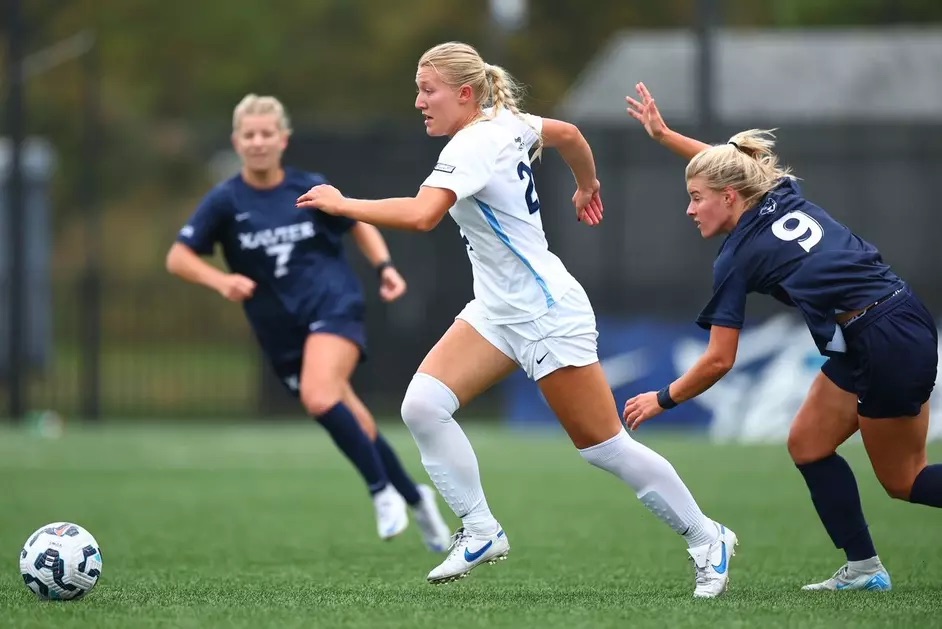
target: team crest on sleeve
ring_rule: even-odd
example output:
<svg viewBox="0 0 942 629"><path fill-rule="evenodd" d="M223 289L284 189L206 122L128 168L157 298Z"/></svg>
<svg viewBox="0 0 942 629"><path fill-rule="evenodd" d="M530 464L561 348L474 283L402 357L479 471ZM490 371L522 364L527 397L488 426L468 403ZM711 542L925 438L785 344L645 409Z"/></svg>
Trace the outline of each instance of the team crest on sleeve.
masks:
<svg viewBox="0 0 942 629"><path fill-rule="evenodd" d="M456 170L456 166L451 165L444 163L438 162L432 170L450 174Z"/></svg>
<svg viewBox="0 0 942 629"><path fill-rule="evenodd" d="M777 204L775 199L769 198L762 207L759 211L759 215L766 215L771 214L775 212L777 208Z"/></svg>

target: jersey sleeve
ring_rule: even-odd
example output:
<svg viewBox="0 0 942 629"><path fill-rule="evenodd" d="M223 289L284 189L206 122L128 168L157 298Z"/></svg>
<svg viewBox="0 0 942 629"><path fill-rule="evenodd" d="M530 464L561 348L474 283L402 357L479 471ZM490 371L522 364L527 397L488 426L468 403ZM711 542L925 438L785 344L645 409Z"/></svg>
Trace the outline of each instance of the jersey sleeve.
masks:
<svg viewBox="0 0 942 629"><path fill-rule="evenodd" d="M538 142L539 142L542 134L543 122L543 118L532 114L523 113L518 115L523 123L523 137L528 149Z"/></svg>
<svg viewBox="0 0 942 629"><path fill-rule="evenodd" d="M704 329L708 329L713 325L730 328L741 329L744 323L746 298L748 291L748 286L746 278L742 272L730 262L724 260L717 263L714 268L714 294L697 318L697 324Z"/></svg>
<svg viewBox="0 0 942 629"><path fill-rule="evenodd" d="M219 240L220 231L227 220L227 210L226 194L222 189L216 188L205 196L187 222L177 235L177 241L187 246L200 255L209 255L213 253L215 243Z"/></svg>
<svg viewBox="0 0 942 629"><path fill-rule="evenodd" d="M469 198L481 191L489 181L495 168L499 150L499 146L495 138L482 130L476 133L458 133L443 149L433 171L421 185L452 190L458 199Z"/></svg>

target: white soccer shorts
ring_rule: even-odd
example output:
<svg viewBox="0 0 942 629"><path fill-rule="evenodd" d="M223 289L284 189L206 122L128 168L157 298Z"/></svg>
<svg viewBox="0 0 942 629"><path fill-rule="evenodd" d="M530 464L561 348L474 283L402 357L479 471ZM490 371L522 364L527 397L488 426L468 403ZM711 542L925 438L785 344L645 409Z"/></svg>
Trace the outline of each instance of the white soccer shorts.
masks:
<svg viewBox="0 0 942 629"><path fill-rule="evenodd" d="M455 317L468 323L489 342L523 368L529 378L537 381L562 367L571 366L581 367L598 362L596 319L590 302L583 288L578 286L569 290L543 315L535 320L520 323L498 324L488 320L484 307L475 298Z"/></svg>

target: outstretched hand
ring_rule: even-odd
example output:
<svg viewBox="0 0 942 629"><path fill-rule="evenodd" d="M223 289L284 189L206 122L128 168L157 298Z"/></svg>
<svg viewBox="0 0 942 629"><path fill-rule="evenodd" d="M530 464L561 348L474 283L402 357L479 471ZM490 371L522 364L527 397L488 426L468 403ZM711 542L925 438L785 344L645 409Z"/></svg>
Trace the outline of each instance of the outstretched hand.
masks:
<svg viewBox="0 0 942 629"><path fill-rule="evenodd" d="M662 413L664 410L657 401L657 392L651 391L634 396L626 402L623 412L623 416L626 426L629 430L635 430L644 422Z"/></svg>
<svg viewBox="0 0 942 629"><path fill-rule="evenodd" d="M626 100L629 105L627 113L642 124L650 137L658 141L669 130L658 109L654 98L643 83L637 83L635 87L641 102L627 95Z"/></svg>
<svg viewBox="0 0 942 629"><path fill-rule="evenodd" d="M345 198L338 189L330 185L323 184L311 188L309 191L301 195L297 200L296 207L318 209L328 214L337 215L340 213L340 208Z"/></svg>
<svg viewBox="0 0 942 629"><path fill-rule="evenodd" d="M598 225L602 220L604 210L600 195L600 183L596 179L591 187L577 189L572 199L573 204L577 211L577 220L591 226Z"/></svg>

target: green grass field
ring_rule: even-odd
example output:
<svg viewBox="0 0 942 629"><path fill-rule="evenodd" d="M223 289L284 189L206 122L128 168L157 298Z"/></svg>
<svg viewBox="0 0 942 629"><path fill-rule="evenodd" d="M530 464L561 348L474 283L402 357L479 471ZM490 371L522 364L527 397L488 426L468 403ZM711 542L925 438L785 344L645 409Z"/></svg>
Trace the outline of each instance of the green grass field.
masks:
<svg viewBox="0 0 942 629"><path fill-rule="evenodd" d="M423 578L438 558L424 550L414 528L386 544L376 538L371 504L352 469L315 425L258 425L236 427L124 426L69 431L61 440L45 440L10 428L0 431L0 627L254 627L541 627L919 627L942 626L942 513L889 500L876 483L860 445L848 445L845 453L857 472L873 535L896 584L893 593L800 593L803 582L827 577L842 563L816 519L801 478L788 460L784 447L716 446L695 438L642 434L640 438L669 457L708 513L737 530L741 544L731 568L731 589L722 600L692 600L693 572L682 540L656 521L617 480L585 464L560 434L525 434L476 425L467 430L478 452L490 503L513 543L509 561L481 567L461 583L430 587ZM24 586L17 570L18 550L38 525L68 519L87 527L101 543L104 561L102 580L86 599L70 603L40 603ZM417 477L424 477L411 437L393 422L385 430ZM942 460L942 448L935 446L934 460Z"/></svg>

